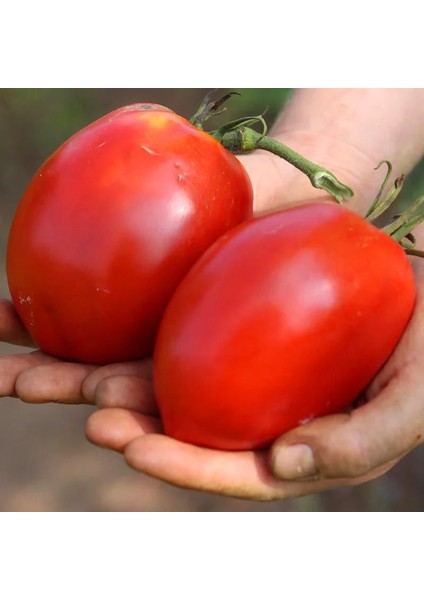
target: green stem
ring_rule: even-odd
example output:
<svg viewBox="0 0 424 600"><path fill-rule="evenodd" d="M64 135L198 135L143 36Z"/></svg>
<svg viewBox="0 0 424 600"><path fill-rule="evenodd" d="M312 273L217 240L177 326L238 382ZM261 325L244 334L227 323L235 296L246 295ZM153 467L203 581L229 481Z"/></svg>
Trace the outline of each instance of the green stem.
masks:
<svg viewBox="0 0 424 600"><path fill-rule="evenodd" d="M424 221L424 196L422 196L409 206L407 210L390 224L385 226L383 230L395 240L399 242L404 238L416 227L422 222Z"/></svg>
<svg viewBox="0 0 424 600"><path fill-rule="evenodd" d="M258 149L266 150L278 156L291 164L304 173L308 177L315 188L321 189L332 195L340 205L344 199L350 199L353 195L353 191L347 186L341 183L331 172L324 168L309 161L298 153L287 146L267 136L263 135L248 127L242 127L231 130L222 129L212 133L223 145L224 147L233 152L249 152Z"/></svg>
<svg viewBox="0 0 424 600"><path fill-rule="evenodd" d="M383 195L385 189L389 180L392 170L392 166L390 162L383 159L375 169L376 171L382 164L386 164L388 168L387 173L378 193L365 216L368 221L373 222L387 210L392 205L399 195L401 193L405 179L406 178L402 175L395 180L394 184L387 194Z"/></svg>
<svg viewBox="0 0 424 600"><path fill-rule="evenodd" d="M424 252L415 248L416 239L412 234L412 230L424 221L424 195L415 201L406 209L404 213L398 216L389 224L381 229L393 239L399 243L404 250L406 254L424 258Z"/></svg>
<svg viewBox="0 0 424 600"><path fill-rule="evenodd" d="M350 199L353 195L352 189L342 183L328 170L307 160L298 153L287 146L271 138L266 136L267 126L262 114L258 116L237 119L216 130L209 133L227 149L233 152L248 152L258 149L264 149L282 158L307 175L314 187L325 191L334 197L338 203L342 204L344 199ZM237 92L229 92L219 99L213 100L217 90L211 90L204 99L195 115L190 119L190 123L199 129L204 130L204 125L210 118L219 114L225 110L220 108L234 95L241 95ZM255 132L250 126L261 122L263 129L262 133Z"/></svg>
<svg viewBox="0 0 424 600"><path fill-rule="evenodd" d="M389 179L392 171L392 166L391 162L386 160L382 160L377 166L374 170L378 170L385 163L387 167L387 172L383 182L376 197L369 208L365 215L365 219L373 220L373 219L377 218L373 215L377 212L380 205L380 201ZM385 209L383 208L379 213L380 215Z"/></svg>
<svg viewBox="0 0 424 600"><path fill-rule="evenodd" d="M424 258L424 251L419 250L412 248L407 248L409 249L405 249L405 253L408 255L416 256L422 258Z"/></svg>

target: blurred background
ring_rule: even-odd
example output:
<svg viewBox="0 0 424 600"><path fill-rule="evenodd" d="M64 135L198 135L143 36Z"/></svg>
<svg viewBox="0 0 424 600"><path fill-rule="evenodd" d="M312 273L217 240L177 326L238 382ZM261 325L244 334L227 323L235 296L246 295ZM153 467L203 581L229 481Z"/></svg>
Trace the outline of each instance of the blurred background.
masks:
<svg viewBox="0 0 424 600"><path fill-rule="evenodd" d="M130 470L119 455L94 447L85 440L84 424L93 408L50 405L38 406L25 405L14 398L0 399L0 511L421 511L423 507L424 485L424 447L415 450L390 472L378 480L358 487L328 492L299 499L264 503L249 502L178 489ZM0 294L8 297L5 273L5 251L10 223L21 194L37 168L68 137L95 119L118 107L135 102L154 102L165 105L186 117L192 116L208 89L0 89ZM267 120L270 124L292 92L288 89L237 89L242 95L231 102L226 118L261 113L268 105ZM424 192L424 163L421 163L410 176L400 198L402 204ZM0 343L0 354L24 351Z"/></svg>

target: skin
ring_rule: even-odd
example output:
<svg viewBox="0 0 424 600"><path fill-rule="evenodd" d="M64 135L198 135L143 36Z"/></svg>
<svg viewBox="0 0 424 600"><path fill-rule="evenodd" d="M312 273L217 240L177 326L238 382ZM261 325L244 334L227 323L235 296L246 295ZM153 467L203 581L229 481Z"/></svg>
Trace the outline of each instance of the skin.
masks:
<svg viewBox="0 0 424 600"><path fill-rule="evenodd" d="M135 469L182 487L251 499L271 500L301 496L338 487L356 485L374 479L386 472L421 442L424 434L424 374L421 364L424 347L424 263L413 257L412 262L416 277L417 299L414 315L396 350L363 395L361 405L350 412L321 418L299 427L280 437L268 451L231 453L200 448L163 436L151 385L151 364L150 360L99 367L61 362L38 352L0 357L0 395L14 395L27 402L92 403L101 408L88 419L86 430L88 439L100 446L122 452L127 463ZM394 162L394 176L409 172L424 153L424 90L299 90L275 124L272 135L333 172L356 192L352 206L362 215L375 196L382 181L382 172L373 169L383 157ZM311 189L308 180L289 165L261 151L242 158L255 189L255 208L257 214L301 200L328 199L321 191ZM0 340L21 345L30 342L9 301L3 299L0 303ZM424 248L424 229L421 225L415 232L419 247Z"/></svg>

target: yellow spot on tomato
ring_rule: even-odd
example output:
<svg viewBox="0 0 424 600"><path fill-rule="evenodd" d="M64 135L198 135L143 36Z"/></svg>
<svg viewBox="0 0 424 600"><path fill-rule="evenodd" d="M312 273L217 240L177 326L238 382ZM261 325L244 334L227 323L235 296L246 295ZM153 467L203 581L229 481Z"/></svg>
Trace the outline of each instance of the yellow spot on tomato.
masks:
<svg viewBox="0 0 424 600"><path fill-rule="evenodd" d="M169 113L164 114L159 112L154 113L149 113L144 115L148 118L147 119L149 124L153 128L158 131L162 130L168 126L170 122Z"/></svg>

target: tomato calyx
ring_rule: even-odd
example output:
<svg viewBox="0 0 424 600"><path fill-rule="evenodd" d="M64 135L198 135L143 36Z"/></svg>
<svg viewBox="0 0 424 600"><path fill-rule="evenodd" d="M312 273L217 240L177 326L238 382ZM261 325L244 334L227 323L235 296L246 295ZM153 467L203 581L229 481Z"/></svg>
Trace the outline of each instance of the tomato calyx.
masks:
<svg viewBox="0 0 424 600"><path fill-rule="evenodd" d="M226 111L226 107L221 108L232 96L236 95L240 96L240 92L232 91L227 93L222 97L217 100L212 100L217 90L213 89L206 95L197 111L189 121L194 126L199 129L204 130L204 126L207 120L214 116L221 114Z"/></svg>
<svg viewBox="0 0 424 600"><path fill-rule="evenodd" d="M398 214L394 216L391 222L381 228L381 229L401 245L407 254L422 257L424 257L424 252L415 248L416 242L412 230L424 221L424 196L421 196L410 205L402 214ZM377 195L366 214L364 218L374 224L376 220L390 208L398 197L402 189L405 179L403 174L395 180L393 186L385 193L386 188L392 172L392 164L386 160L382 160L375 169L379 169L384 163L387 167L387 172L379 191Z"/></svg>
<svg viewBox="0 0 424 600"><path fill-rule="evenodd" d="M308 177L313 187L324 190L333 197L340 204L353 197L354 193L352 189L338 180L330 171L310 161L289 147L266 135L268 128L264 118L265 111L262 115L241 118L230 122L218 129L208 132L213 137L219 141L226 149L234 153L242 153L249 152L259 149L265 150L274 154L285 160L294 166ZM212 90L205 98L195 115L189 120L193 125L202 130L207 120L227 110L221 107L234 95L241 95L237 92L229 92L216 101L212 99L217 90ZM255 131L252 126L258 123L262 125L262 132Z"/></svg>

